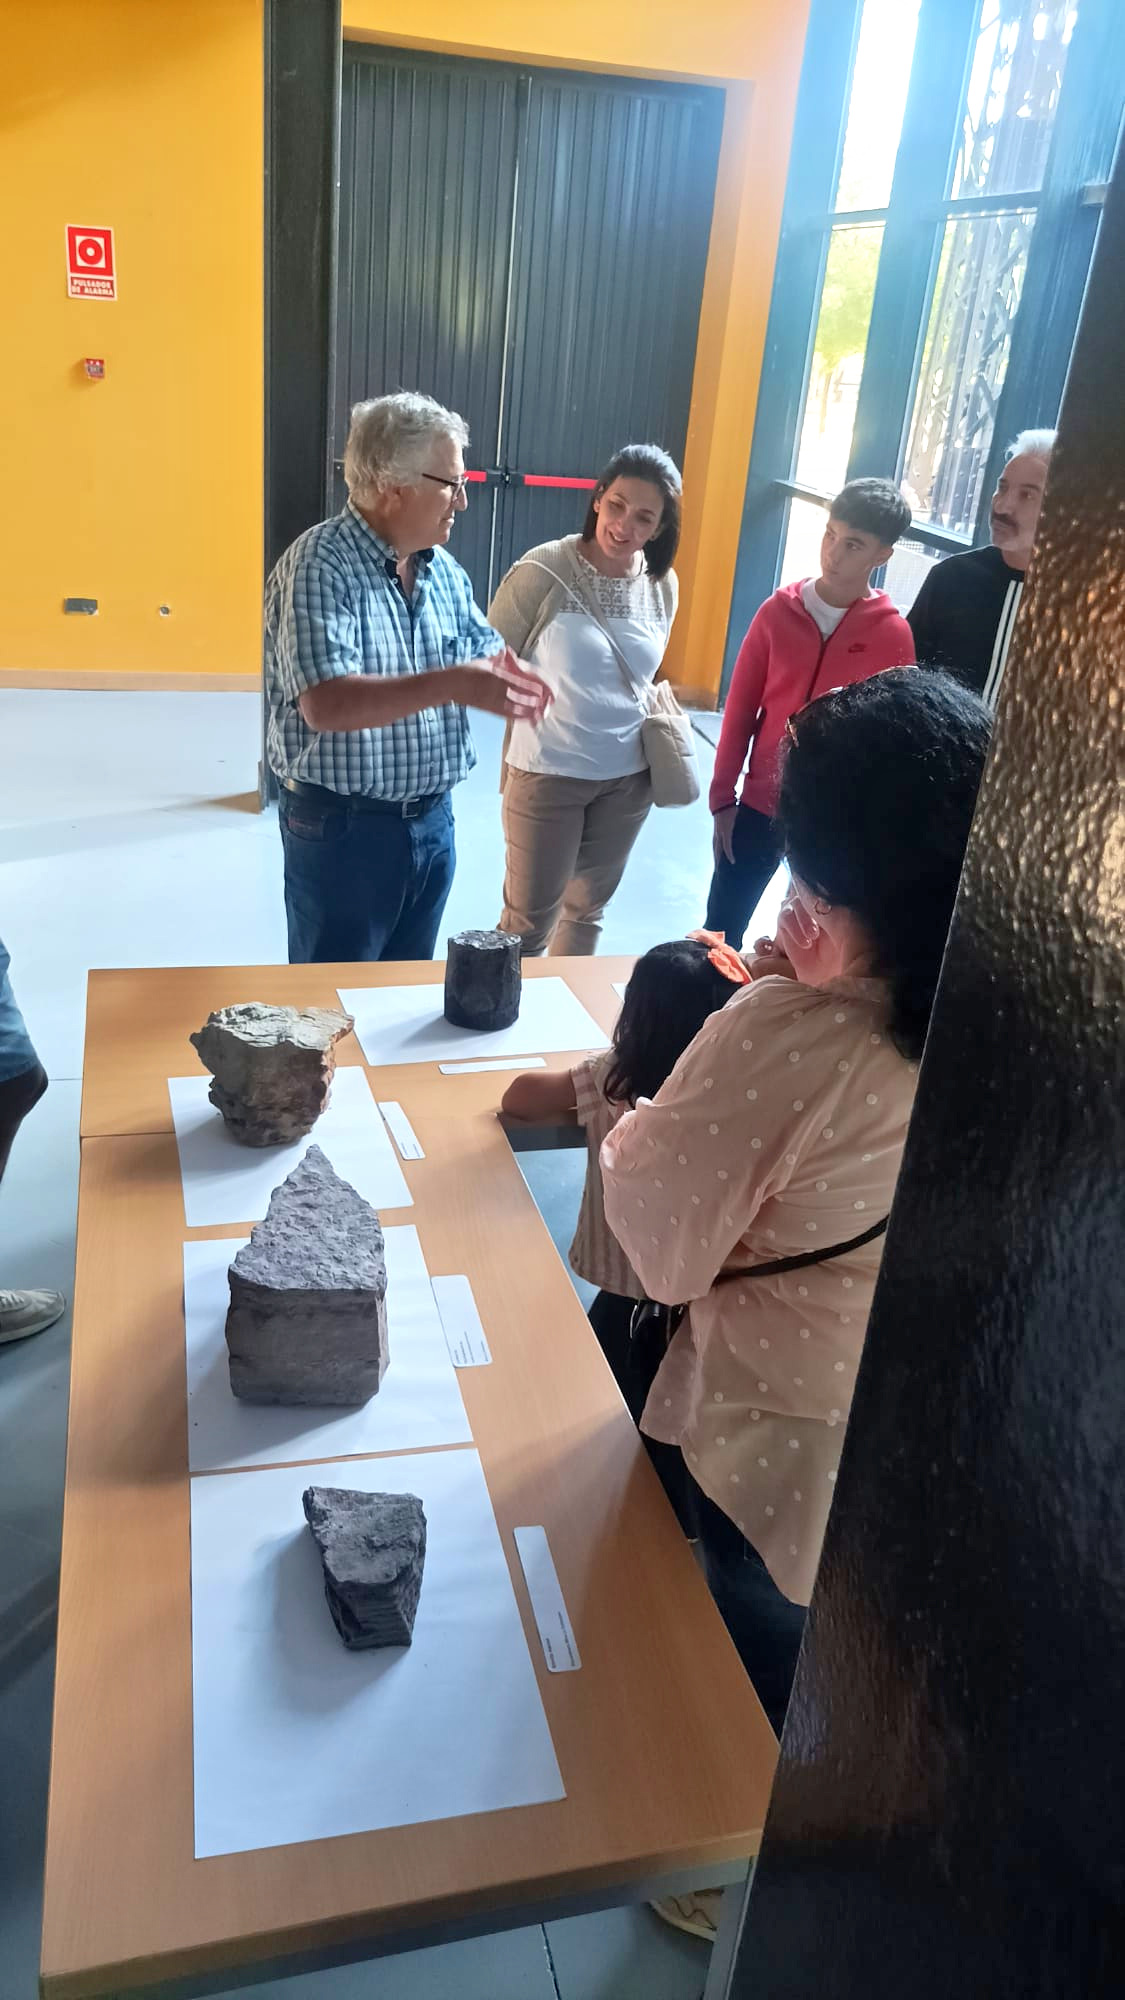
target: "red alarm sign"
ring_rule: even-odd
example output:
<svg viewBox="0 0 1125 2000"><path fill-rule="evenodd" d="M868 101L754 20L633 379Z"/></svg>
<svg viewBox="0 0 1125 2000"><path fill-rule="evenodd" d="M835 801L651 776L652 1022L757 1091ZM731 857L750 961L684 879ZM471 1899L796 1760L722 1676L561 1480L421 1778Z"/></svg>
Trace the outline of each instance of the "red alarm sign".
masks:
<svg viewBox="0 0 1125 2000"><path fill-rule="evenodd" d="M69 297L115 300L117 296L117 282L112 228L68 225L66 229L67 259L67 289Z"/></svg>

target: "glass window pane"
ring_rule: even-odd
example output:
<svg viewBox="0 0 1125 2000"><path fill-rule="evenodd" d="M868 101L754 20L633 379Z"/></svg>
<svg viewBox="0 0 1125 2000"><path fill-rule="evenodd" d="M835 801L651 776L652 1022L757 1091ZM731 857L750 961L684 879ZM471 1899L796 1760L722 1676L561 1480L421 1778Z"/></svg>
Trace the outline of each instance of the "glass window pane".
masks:
<svg viewBox="0 0 1125 2000"><path fill-rule="evenodd" d="M837 210L881 208L887 206L900 138L916 34L919 0L865 0L852 78L841 168L835 204Z"/></svg>
<svg viewBox="0 0 1125 2000"><path fill-rule="evenodd" d="M929 571L940 558L937 552L916 540L904 539L895 545L890 562L886 566L882 587L887 591L897 609L904 614L911 608L923 581Z"/></svg>
<svg viewBox="0 0 1125 2000"><path fill-rule="evenodd" d="M845 482L883 231L882 225L838 226L831 232L795 475L803 483L834 492Z"/></svg>
<svg viewBox="0 0 1125 2000"><path fill-rule="evenodd" d="M1034 215L1026 211L991 217L963 217L946 223L909 438L903 486L916 517L958 532L972 533L986 461L991 444L996 406L1007 368L1012 328L1019 306Z"/></svg>
<svg viewBox="0 0 1125 2000"><path fill-rule="evenodd" d="M818 575L820 571L820 550L827 518L827 509L817 504L794 498L790 503L786 540L778 581L779 585Z"/></svg>
<svg viewBox="0 0 1125 2000"><path fill-rule="evenodd" d="M1078 10L1075 0L982 0L975 47L972 54L950 184L953 197L1032 190L1041 187L1062 78Z"/></svg>

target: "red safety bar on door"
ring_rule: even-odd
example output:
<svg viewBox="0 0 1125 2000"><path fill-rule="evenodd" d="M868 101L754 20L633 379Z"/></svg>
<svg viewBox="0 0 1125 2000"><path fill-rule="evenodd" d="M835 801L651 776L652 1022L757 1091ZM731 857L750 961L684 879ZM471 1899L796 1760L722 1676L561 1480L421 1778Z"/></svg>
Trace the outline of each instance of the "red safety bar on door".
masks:
<svg viewBox="0 0 1125 2000"><path fill-rule="evenodd" d="M465 478L468 483L478 483L493 486L522 486L563 490L596 491L596 481L592 479L518 472L507 468L489 468L466 471Z"/></svg>

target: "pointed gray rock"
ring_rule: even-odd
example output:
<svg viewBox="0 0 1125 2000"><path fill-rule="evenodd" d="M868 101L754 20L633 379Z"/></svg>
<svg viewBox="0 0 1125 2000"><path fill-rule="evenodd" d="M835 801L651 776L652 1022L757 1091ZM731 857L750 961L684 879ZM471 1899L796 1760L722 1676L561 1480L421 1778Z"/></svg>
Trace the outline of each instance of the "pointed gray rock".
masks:
<svg viewBox="0 0 1125 2000"><path fill-rule="evenodd" d="M229 1268L231 1302L226 1321L231 1389L240 1399L274 1404L358 1406L377 1393L388 1364L384 1238L376 1212L334 1169L315 1144L272 1196L265 1219L257 1225Z"/></svg>
<svg viewBox="0 0 1125 2000"><path fill-rule="evenodd" d="M444 1017L454 1026L487 1032L507 1027L518 1018L522 993L520 938L495 930L473 930L448 938L444 994Z"/></svg>
<svg viewBox="0 0 1125 2000"><path fill-rule="evenodd" d="M204 1065L213 1075L208 1098L220 1111L232 1135L245 1145L260 1146L287 1143L306 1135L326 1107L336 1064L335 1045L354 1025L352 1016L329 1009L299 1009L253 1002L217 1010L190 1039Z"/></svg>
<svg viewBox="0 0 1125 2000"><path fill-rule="evenodd" d="M356 1649L410 1645L420 1592L426 1551L426 1520L421 1501L416 1496L310 1486L303 1494L303 1511L321 1556L326 1598L336 1627L347 1648Z"/></svg>

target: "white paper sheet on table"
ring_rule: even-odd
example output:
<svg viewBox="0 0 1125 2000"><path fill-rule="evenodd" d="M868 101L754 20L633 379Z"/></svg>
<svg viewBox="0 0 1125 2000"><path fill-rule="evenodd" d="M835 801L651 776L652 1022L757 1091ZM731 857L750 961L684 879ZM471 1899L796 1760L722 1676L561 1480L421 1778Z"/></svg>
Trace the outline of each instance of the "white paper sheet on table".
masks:
<svg viewBox="0 0 1125 2000"><path fill-rule="evenodd" d="M614 990L623 1001L628 981L612 981Z"/></svg>
<svg viewBox="0 0 1125 2000"><path fill-rule="evenodd" d="M231 1393L224 1328L229 1296L227 1269L245 1238L195 1239L183 1245L190 1471L199 1472L359 1453L390 1452L472 1442L472 1435L439 1310L415 1228L406 1224L385 1230L389 1364L378 1394L360 1408L280 1407L243 1402Z"/></svg>
<svg viewBox="0 0 1125 2000"><path fill-rule="evenodd" d="M455 1028L444 1019L442 984L339 989L340 1002L355 1018L355 1030L367 1062L373 1066L433 1062L605 1048L609 1039L560 976L524 979L519 1019L509 1027L495 1032L477 1032Z"/></svg>
<svg viewBox="0 0 1125 2000"><path fill-rule="evenodd" d="M468 1276L463 1274L450 1275L435 1275L431 1281L433 1294L441 1321L449 1357L456 1368L491 1365L492 1357Z"/></svg>
<svg viewBox="0 0 1125 2000"><path fill-rule="evenodd" d="M221 1115L208 1101L209 1076L169 1078L168 1086L180 1160L186 1225L193 1228L260 1220L265 1215L271 1194L302 1159L310 1143L320 1147L338 1174L377 1209L411 1207L414 1202L362 1068L355 1066L336 1069L329 1104L307 1137L288 1145L264 1148L247 1147L231 1137Z"/></svg>
<svg viewBox="0 0 1125 2000"><path fill-rule="evenodd" d="M479 1457L464 1449L341 1465L337 1462L192 1478L191 1521L195 1848L197 1858L556 1800L565 1794ZM325 1603L320 1559L303 1517L300 1494L310 1484L417 1493L427 1515L427 1556L412 1646L354 1653L344 1649Z"/></svg>
<svg viewBox="0 0 1125 2000"><path fill-rule="evenodd" d="M523 1068L546 1067L543 1056L525 1054L471 1061L455 1062L442 1062L438 1066L441 1073L447 1075L458 1075L474 1073L509 1071Z"/></svg>

